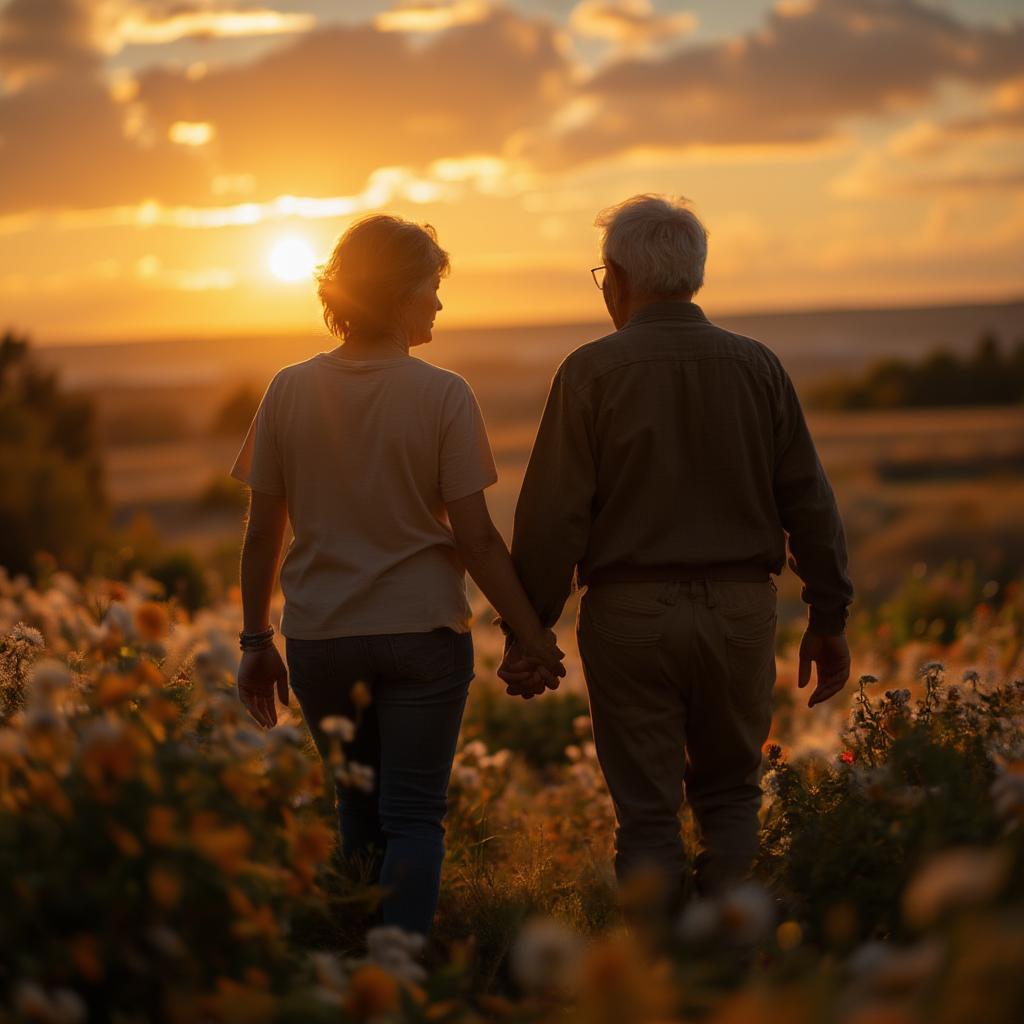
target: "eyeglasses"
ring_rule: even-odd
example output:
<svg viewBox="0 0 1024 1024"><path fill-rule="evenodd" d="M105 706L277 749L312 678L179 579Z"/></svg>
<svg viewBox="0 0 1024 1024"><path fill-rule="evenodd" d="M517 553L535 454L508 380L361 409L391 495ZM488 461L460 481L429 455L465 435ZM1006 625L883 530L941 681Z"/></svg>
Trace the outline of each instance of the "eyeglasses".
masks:
<svg viewBox="0 0 1024 1024"><path fill-rule="evenodd" d="M591 273L597 288L603 291L603 287L606 271L606 266L602 264L602 266L591 268Z"/></svg>

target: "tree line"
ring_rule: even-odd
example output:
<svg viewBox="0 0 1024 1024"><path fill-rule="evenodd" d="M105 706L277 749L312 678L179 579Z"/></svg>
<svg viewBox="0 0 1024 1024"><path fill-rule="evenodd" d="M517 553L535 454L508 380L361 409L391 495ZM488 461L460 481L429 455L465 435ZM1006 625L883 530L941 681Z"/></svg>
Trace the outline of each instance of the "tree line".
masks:
<svg viewBox="0 0 1024 1024"><path fill-rule="evenodd" d="M917 362L896 358L883 359L873 364L859 377L839 377L824 383L811 391L808 401L815 408L833 410L855 410L1020 404L1024 399L1024 338L1006 350L995 334L987 332L981 336L970 354L961 357L941 347Z"/></svg>

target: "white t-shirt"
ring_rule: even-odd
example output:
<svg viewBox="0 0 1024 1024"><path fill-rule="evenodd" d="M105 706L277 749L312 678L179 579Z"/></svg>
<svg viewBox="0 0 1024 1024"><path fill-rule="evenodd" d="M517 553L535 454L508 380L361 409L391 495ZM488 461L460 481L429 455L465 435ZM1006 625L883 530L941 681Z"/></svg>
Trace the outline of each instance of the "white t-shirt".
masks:
<svg viewBox="0 0 1024 1024"><path fill-rule="evenodd" d="M445 511L445 503L478 492L498 480L480 409L469 385L461 376L410 356L360 362L323 352L306 361L282 369L270 383L230 474L258 491L285 496L294 536L280 572L285 604L281 631L290 638L307 639L429 631L443 626L465 633L470 627L464 572Z"/></svg>

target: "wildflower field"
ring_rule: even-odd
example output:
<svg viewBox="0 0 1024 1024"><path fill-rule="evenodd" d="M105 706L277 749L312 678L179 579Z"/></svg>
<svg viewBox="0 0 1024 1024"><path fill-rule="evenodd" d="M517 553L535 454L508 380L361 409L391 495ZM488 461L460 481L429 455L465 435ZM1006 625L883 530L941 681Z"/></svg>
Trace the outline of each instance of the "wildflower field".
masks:
<svg viewBox="0 0 1024 1024"><path fill-rule="evenodd" d="M232 595L189 614L145 576L124 583L46 572L36 584L0 575L0 1022L510 1021L903 1024L1020 1024L1024 1013L1024 598L1020 585L976 579L968 566L911 580L889 602L852 622L855 679L837 699L810 712L794 685L797 624L781 628L774 732L766 751L762 855L753 881L716 903L691 899L668 929L657 923L644 879L618 893L611 877L612 812L595 756L578 660L571 654L563 688L531 702L510 700L494 677L500 639L485 625L477 630L477 671L451 784L444 890L431 946L372 923L378 895L354 867L336 861L331 774L366 781L365 769L344 759L348 722L333 723L338 745L327 778L294 705L266 732L251 721L233 692L240 607Z"/></svg>

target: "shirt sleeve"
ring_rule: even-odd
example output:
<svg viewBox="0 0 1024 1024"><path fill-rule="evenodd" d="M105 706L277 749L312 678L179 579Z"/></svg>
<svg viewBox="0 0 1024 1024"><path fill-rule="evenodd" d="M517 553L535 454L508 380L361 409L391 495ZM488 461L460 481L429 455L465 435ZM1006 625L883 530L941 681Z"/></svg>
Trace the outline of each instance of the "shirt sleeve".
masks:
<svg viewBox="0 0 1024 1024"><path fill-rule="evenodd" d="M511 553L519 578L544 627L550 627L557 621L572 588L574 574L588 547L591 525L591 506L596 487L596 467L593 426L585 398L572 388L560 369L553 380L516 507Z"/></svg>
<svg viewBox="0 0 1024 1024"><path fill-rule="evenodd" d="M275 378L267 388L248 431L240 451L230 471L230 475L258 492L277 495L285 495L284 476L275 432L274 413Z"/></svg>
<svg viewBox="0 0 1024 1024"><path fill-rule="evenodd" d="M847 552L845 535L834 494L818 456L794 387L788 375L783 373L776 423L776 462L774 474L774 494L781 523L787 533L792 565L804 584L802 598L809 606L809 628L822 635L837 635L843 632L854 590L847 574Z"/></svg>
<svg viewBox="0 0 1024 1024"><path fill-rule="evenodd" d="M457 385L449 389L440 448L439 481L442 500L448 502L468 496L494 484L498 477L483 418L476 398L468 382L458 377Z"/></svg>

